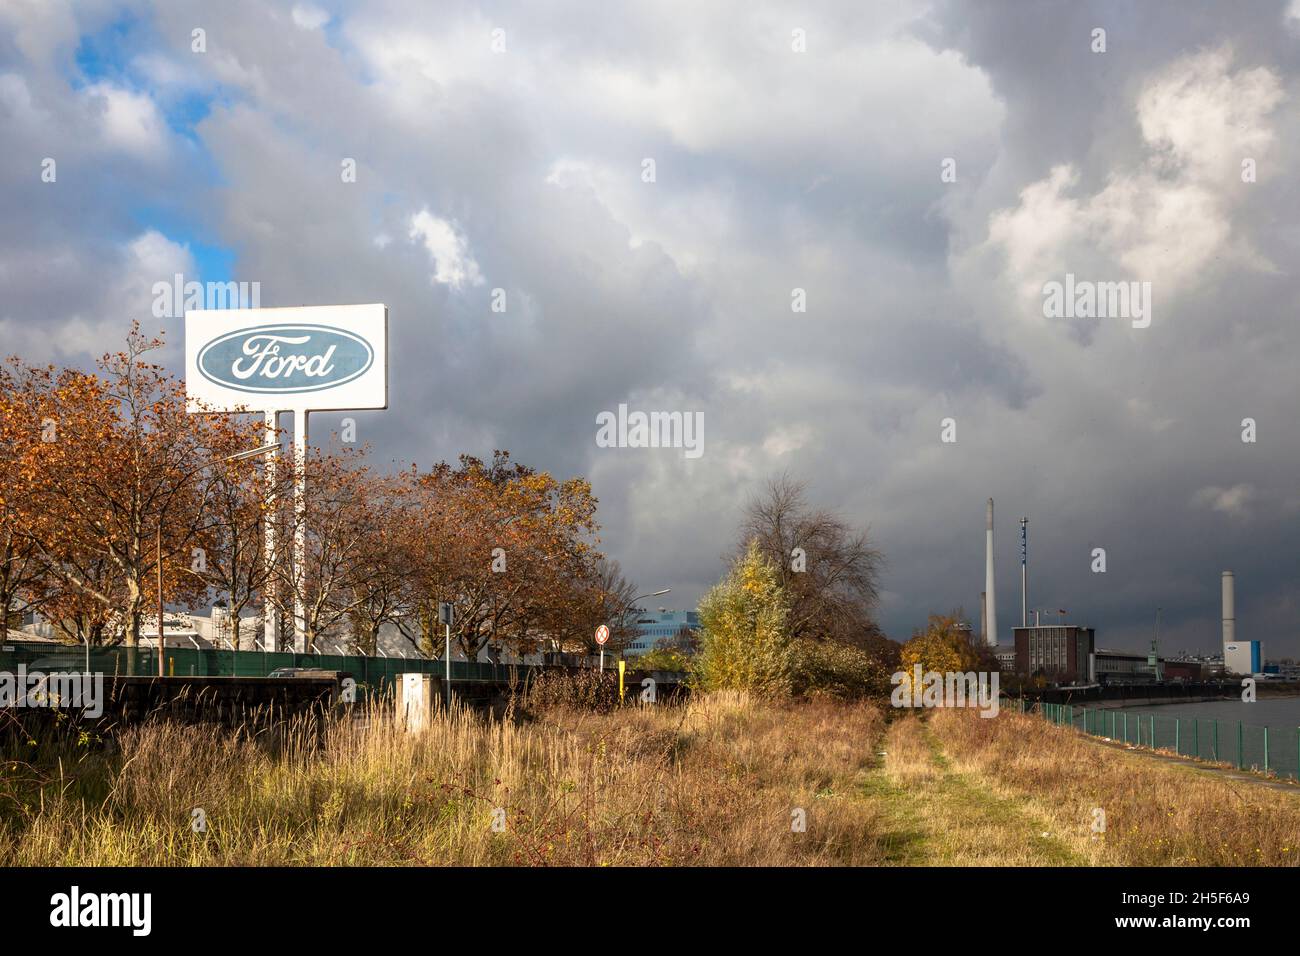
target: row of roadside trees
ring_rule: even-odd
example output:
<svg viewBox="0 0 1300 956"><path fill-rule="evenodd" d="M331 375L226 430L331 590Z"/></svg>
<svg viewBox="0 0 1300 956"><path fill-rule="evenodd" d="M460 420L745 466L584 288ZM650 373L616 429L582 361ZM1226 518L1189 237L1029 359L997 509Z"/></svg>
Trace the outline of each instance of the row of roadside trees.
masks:
<svg viewBox="0 0 1300 956"><path fill-rule="evenodd" d="M359 652L374 654L381 628L389 625L420 651L437 656L443 647L435 613L438 602L453 601L458 611L452 640L472 660L482 651L586 648L598 623L611 622L619 644L634 588L597 549L596 499L584 478L558 479L514 461L502 450L489 461L463 455L458 461L379 474L361 452L344 447L309 451L306 510L299 516L292 507L291 470L257 459L225 460L265 442L262 416L188 414L183 385L150 359L161 343L133 328L122 351L103 356L94 370L29 365L13 357L0 368L0 610L0 640L18 613L37 609L67 641L135 646L157 600L156 538L161 531L164 602L189 609L223 599L230 611L232 643L250 649L256 636L241 628L241 611L278 617L281 634L291 633L295 605L302 608L308 648L317 649L325 637L346 640ZM308 547L301 567L292 560L294 536L301 526ZM273 548L266 542L266 517L273 517Z"/></svg>

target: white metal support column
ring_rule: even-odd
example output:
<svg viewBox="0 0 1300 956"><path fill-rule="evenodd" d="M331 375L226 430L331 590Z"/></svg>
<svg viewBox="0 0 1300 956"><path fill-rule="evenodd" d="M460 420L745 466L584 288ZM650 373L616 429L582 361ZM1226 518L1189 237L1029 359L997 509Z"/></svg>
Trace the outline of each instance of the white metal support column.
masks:
<svg viewBox="0 0 1300 956"><path fill-rule="evenodd" d="M268 510L265 517L264 546L268 572L264 590L264 646L274 651L279 650L276 601L276 583L273 575L276 564L276 519L275 496L277 461L276 453L272 453L266 460L266 477L268 484ZM265 415L266 424L265 444L278 443L277 412L267 411Z"/></svg>
<svg viewBox="0 0 1300 956"><path fill-rule="evenodd" d="M294 554L294 573L297 584L294 605L294 647L301 653L307 653L304 592L306 584L305 578L306 560L306 531L305 524L306 502L306 465L309 436L308 428L309 412L300 408L294 410L294 503L295 525Z"/></svg>

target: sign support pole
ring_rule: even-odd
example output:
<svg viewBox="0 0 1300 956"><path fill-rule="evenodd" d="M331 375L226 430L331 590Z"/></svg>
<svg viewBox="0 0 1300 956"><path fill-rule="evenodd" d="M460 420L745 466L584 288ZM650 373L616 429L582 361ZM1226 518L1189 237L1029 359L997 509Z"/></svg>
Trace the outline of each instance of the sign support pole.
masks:
<svg viewBox="0 0 1300 956"><path fill-rule="evenodd" d="M293 578L265 582L264 590L266 650L309 651L304 590L306 566L306 469L310 411L380 409L388 408L387 328L389 311L382 303L279 308L186 309L186 395L190 414L264 414L267 445L278 444L278 415L285 411L293 414L293 554L289 555L289 530L276 509L278 462L267 462L268 508L264 531L264 550L270 568L291 571ZM286 588L293 590L293 640L290 644L287 616L277 612L291 600Z"/></svg>
<svg viewBox="0 0 1300 956"><path fill-rule="evenodd" d="M276 562L276 504L275 497L277 457L275 452L266 459L266 478L268 485L268 509L264 524L264 545L267 576L264 587L264 647L274 651L279 650L278 631L278 612L276 606L276 586L274 577ZM266 411L265 416L265 444L278 443L278 411Z"/></svg>
<svg viewBox="0 0 1300 956"><path fill-rule="evenodd" d="M308 653L305 619L306 609L304 598L306 559L306 532L305 523L306 501L306 479L305 470L309 438L308 431L309 412L301 408L293 410L295 431L294 438L294 511L295 517L294 540L294 573L297 586L294 601L294 645L302 653Z"/></svg>

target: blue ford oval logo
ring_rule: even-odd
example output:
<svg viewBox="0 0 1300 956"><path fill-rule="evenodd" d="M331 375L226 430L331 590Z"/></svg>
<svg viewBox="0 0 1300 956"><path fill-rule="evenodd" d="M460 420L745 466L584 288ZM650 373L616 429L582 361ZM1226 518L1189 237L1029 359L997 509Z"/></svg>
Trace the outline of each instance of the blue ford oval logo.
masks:
<svg viewBox="0 0 1300 956"><path fill-rule="evenodd" d="M356 379L367 371L374 362L374 350L367 341L354 333L327 326L303 324L286 324L251 327L222 335L201 347L197 359L198 369L204 377L220 385L241 391L260 393L301 393L331 388Z"/></svg>

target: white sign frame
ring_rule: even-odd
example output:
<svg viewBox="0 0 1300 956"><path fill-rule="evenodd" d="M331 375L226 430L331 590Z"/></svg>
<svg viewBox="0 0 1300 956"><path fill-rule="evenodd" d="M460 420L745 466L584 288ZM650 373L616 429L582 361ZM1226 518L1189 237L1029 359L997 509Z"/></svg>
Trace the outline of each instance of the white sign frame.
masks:
<svg viewBox="0 0 1300 956"><path fill-rule="evenodd" d="M382 410L388 407L388 309L383 303L243 309L187 310L185 314L186 394L188 411L193 414L263 413L265 417L267 444L279 444L278 413L294 413L294 507L295 513L294 574L305 565L306 539L304 522L306 483L305 470L310 411ZM274 345L278 350L292 349L297 340L316 331L345 345L348 340L361 341L369 351L369 365L334 384L311 388L275 388L241 389L227 379L225 385L203 361L207 350L227 341L237 341L239 332L265 332L276 329L296 333ZM290 355L261 356L246 350L247 339L236 352L239 361L268 373L274 360L282 371ZM278 648L276 614L268 609L274 599L274 585L268 581L264 627L267 648ZM294 608L295 648L306 653L305 605L299 593ZM323 374L328 367L324 352L315 356L299 355L303 375ZM268 561L274 559L276 542L275 509L271 508L266 518L265 547ZM274 487L277 455L267 458L267 480Z"/></svg>
<svg viewBox="0 0 1300 956"><path fill-rule="evenodd" d="M300 411L345 411L387 409L388 403L388 313L386 305L376 304L245 309L187 310L185 316L186 392L188 409L193 413L216 413ZM242 389L228 381L223 385L200 361L216 344L235 339L240 332L261 332L264 339L272 329L289 330L331 338L364 342L371 354L371 364L362 372L338 383L305 390L256 387Z"/></svg>

